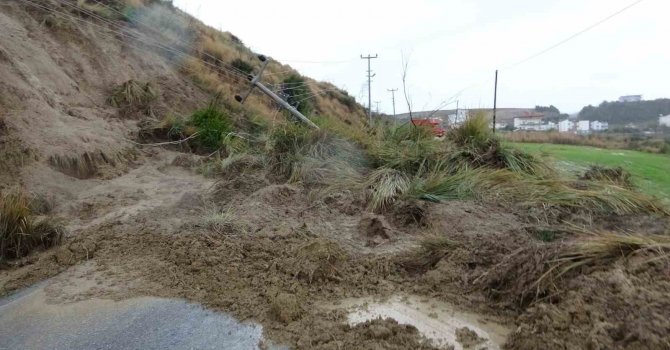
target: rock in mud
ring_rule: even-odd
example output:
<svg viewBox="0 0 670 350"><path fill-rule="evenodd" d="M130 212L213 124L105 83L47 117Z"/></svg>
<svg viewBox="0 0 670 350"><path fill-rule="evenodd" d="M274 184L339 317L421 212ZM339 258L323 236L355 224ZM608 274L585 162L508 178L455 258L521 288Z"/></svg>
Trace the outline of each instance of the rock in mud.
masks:
<svg viewBox="0 0 670 350"><path fill-rule="evenodd" d="M462 345L464 349L473 349L478 345L486 341L486 339L479 337L477 333L467 327L463 327L456 330L457 341Z"/></svg>
<svg viewBox="0 0 670 350"><path fill-rule="evenodd" d="M272 298L270 312L272 317L281 322L286 323L298 320L305 313L296 295L282 292Z"/></svg>

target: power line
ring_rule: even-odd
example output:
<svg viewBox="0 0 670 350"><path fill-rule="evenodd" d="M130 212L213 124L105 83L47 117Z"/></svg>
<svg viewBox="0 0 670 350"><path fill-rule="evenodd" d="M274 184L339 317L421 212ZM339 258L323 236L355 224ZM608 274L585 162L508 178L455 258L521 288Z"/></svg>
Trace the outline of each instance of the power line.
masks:
<svg viewBox="0 0 670 350"><path fill-rule="evenodd" d="M227 67L227 69L235 71L242 76L246 77L247 73L203 51L202 54L216 61L220 64ZM145 23L137 18L135 18L133 22L144 27L158 36L165 37L162 32ZM122 12L98 0L92 0L97 4L106 8L120 15L124 18L128 18L128 16ZM125 28L114 23L96 14L81 7L77 7L83 11L87 11L92 14L96 16L101 20L105 22L116 26L125 29ZM193 51L198 51L194 45L190 45L178 39L175 39L174 42L183 46Z"/></svg>
<svg viewBox="0 0 670 350"><path fill-rule="evenodd" d="M505 70L511 69L525 63L554 49L566 43L591 30L606 22L637 5L645 0L638 0L634 2L621 9L585 28L577 32L555 44L532 55L516 63L509 66L502 68Z"/></svg>
<svg viewBox="0 0 670 350"><path fill-rule="evenodd" d="M185 58L192 58L220 73L229 73L241 78L247 77L235 70L231 70L224 66L218 66L180 50L163 44L158 40L145 36L135 36L131 33L125 32L125 28L106 19L98 16L91 16L100 20L101 22L114 25L121 30L111 29L90 21L85 20L67 12L60 11L55 8L36 3L30 0L19 0L25 3L32 6L54 14L60 17L88 24L98 28L98 33L113 40L115 40L123 44L143 50L148 48L134 45L129 42L122 40L115 36L104 32L102 30L117 34L121 37L131 39L147 46L160 49L168 53ZM86 14L88 10L81 8L75 8Z"/></svg>

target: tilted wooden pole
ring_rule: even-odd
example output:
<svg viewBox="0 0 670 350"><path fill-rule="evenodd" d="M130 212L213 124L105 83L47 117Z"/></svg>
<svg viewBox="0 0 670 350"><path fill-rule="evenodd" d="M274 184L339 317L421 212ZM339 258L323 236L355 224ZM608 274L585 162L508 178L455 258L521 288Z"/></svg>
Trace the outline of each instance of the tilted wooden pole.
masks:
<svg viewBox="0 0 670 350"><path fill-rule="evenodd" d="M258 88L262 92L286 109L302 122L313 128L318 130L320 128L287 102L278 96L261 82L260 79L266 67L269 63L269 59L262 55L257 56L263 63L260 71L256 76L250 75L248 77L252 86L250 90L246 93L244 97L237 95L235 97L237 101L243 104L250 95L254 88Z"/></svg>

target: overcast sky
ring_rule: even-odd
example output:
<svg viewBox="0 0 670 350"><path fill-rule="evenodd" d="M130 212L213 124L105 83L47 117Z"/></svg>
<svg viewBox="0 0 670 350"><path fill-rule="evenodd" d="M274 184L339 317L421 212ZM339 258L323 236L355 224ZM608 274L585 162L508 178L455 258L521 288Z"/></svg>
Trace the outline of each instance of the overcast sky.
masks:
<svg viewBox="0 0 670 350"><path fill-rule="evenodd" d="M631 4L633 0L467 0L382 1L340 0L335 1L289 0L280 1L252 0L223 1L217 0L174 0L176 5L216 28L232 32L254 51L265 54L292 66L310 77L331 82L345 89L359 101L367 104L366 61L359 58L361 54L380 55L372 63L375 76L372 86L373 101L381 101L380 110L389 114L392 110L390 88L402 88L402 54L409 59L408 86L415 110L434 109L443 101L458 98L461 107L492 107L494 70L500 69L498 107L528 107L553 104L564 112L578 112L583 106L617 99L620 95L641 94L647 99L670 97L670 17L670 0L645 0L603 24L538 57L521 64L517 63L563 40ZM396 101L398 113L407 111L404 100L398 95Z"/></svg>

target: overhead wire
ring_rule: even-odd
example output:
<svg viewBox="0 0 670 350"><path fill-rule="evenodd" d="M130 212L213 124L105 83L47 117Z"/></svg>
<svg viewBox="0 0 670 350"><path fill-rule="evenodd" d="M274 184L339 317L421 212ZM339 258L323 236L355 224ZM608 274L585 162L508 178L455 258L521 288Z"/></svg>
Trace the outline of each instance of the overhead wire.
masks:
<svg viewBox="0 0 670 350"><path fill-rule="evenodd" d="M235 71L241 75L246 77L247 73L239 69L204 51L203 50L202 54L209 58L214 60L220 64L231 70ZM151 26L145 23L138 18L130 18L131 22L142 26L155 33L156 35L163 36L163 33L159 31ZM125 18L129 17L122 12L98 0L90 0L106 8L119 14ZM175 43L180 44L189 49L195 52L199 51L197 47L194 45L186 43L184 41L174 38Z"/></svg>
<svg viewBox="0 0 670 350"><path fill-rule="evenodd" d="M563 45L568 42L593 29L612 19L617 16L639 4L645 0L638 0L633 2L621 9L590 25L579 31L556 43L518 62L503 68L500 70L508 70L516 67L527 62L552 50Z"/></svg>
<svg viewBox="0 0 670 350"><path fill-rule="evenodd" d="M233 71L227 70L223 67L219 67L209 62L203 60L179 50L162 44L154 40L154 42L147 42L147 40L140 37L137 37L123 31L111 29L98 24L59 10L55 8L42 4L37 3L30 0L18 0L64 18L69 19L88 24L101 29L107 31L117 34L125 38L128 38L149 46L160 49L170 53L196 59L205 64L221 72L227 72L242 77L242 75ZM102 35L127 45L142 49L142 47L134 46L129 43L114 36L101 31L97 31ZM108 23L109 22L103 19L103 22Z"/></svg>

